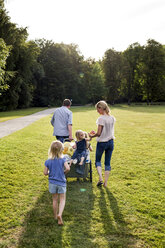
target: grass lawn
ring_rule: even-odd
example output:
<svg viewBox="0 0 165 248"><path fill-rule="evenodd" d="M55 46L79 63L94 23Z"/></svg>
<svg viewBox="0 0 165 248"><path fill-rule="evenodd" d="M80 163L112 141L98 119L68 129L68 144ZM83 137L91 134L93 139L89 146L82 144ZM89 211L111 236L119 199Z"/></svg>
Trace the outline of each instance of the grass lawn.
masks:
<svg viewBox="0 0 165 248"><path fill-rule="evenodd" d="M1 159L0 168L1 179L0 186L0 207L1 211L0 216L1 235L0 240L0 247L9 248L17 247L22 248L50 248L73 247L77 248L130 247L157 247L161 248L165 247L165 142L165 106L148 106L130 107L123 105L112 108L112 113L117 119L115 130L115 148L112 158L112 169L107 189L101 188L97 188L96 184L98 179L94 163L95 152L91 152L91 156L93 168L93 182L76 181L76 179L68 179L66 208L63 215L64 223L64 227L59 227L53 219L52 206L52 200L48 190L48 180L43 174L44 162L47 158L48 147L53 139L52 134L52 128L50 124L51 115L42 119L23 129L11 135L0 140L0 155ZM72 108L73 114L74 130L81 129L85 131L96 130L96 120L98 115L95 109L91 107L88 108L83 107L79 108ZM95 151L96 141L92 139L92 145Z"/></svg>
<svg viewBox="0 0 165 248"><path fill-rule="evenodd" d="M12 111L0 112L0 122L3 122L8 120L17 118L22 117L27 115L31 115L31 114L47 109L45 108L37 107L35 108L29 108L25 109L21 110L23 109Z"/></svg>

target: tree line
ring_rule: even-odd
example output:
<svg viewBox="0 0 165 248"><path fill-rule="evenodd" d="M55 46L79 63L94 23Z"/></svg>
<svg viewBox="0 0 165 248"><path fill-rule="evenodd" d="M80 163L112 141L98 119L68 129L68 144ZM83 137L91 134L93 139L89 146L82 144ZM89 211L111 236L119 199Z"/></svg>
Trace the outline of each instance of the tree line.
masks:
<svg viewBox="0 0 165 248"><path fill-rule="evenodd" d="M26 28L20 28L14 23L12 23L4 5L4 1L0 0L0 110L2 111L33 106L51 106L60 105L64 98L71 98L74 104L81 104L94 103L101 99L104 99L111 104L125 102L129 104L132 102L141 102L145 101L148 103L156 101L165 101L165 46L152 39L147 40L146 45L142 46L138 43L131 44L125 51L119 52L112 49L108 49L101 60L97 61L91 58L85 60L79 49L78 45L74 44L70 44L56 43L50 40L41 39L28 41L28 33Z"/></svg>

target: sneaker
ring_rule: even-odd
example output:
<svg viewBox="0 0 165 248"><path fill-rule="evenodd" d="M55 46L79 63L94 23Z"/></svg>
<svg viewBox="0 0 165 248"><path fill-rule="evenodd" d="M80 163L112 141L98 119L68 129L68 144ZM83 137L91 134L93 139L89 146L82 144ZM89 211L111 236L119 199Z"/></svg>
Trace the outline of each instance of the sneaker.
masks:
<svg viewBox="0 0 165 248"><path fill-rule="evenodd" d="M73 162L73 164L77 164L78 160L76 159L74 159Z"/></svg>

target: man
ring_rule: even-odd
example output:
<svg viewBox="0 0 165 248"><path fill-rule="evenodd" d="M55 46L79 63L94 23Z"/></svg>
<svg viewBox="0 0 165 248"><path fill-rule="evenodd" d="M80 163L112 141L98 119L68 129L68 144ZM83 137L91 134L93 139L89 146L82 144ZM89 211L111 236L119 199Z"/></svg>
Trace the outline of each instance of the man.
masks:
<svg viewBox="0 0 165 248"><path fill-rule="evenodd" d="M54 128L53 136L54 135L59 140L63 143L65 138L66 139L72 140L72 113L69 109L71 106L71 102L69 99L65 99L63 102L63 106L60 107L56 109L52 117L51 122L51 123Z"/></svg>

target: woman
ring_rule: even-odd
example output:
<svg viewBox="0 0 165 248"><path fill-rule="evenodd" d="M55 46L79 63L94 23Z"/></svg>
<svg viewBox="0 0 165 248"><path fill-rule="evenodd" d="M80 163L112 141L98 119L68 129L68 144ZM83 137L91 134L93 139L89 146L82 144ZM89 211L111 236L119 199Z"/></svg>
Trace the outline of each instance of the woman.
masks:
<svg viewBox="0 0 165 248"><path fill-rule="evenodd" d="M99 177L99 182L98 180L97 186L101 186L103 184L104 187L107 187L107 182L108 180L111 167L110 163L112 154L114 147L114 126L116 119L111 115L110 114L110 110L106 102L104 101L99 101L96 105L97 112L101 115L100 116L97 120L96 123L98 126L97 132L93 131L90 132L89 135L92 138L97 137L96 158L95 163ZM105 163L104 161L105 167L105 173L104 184L103 181L102 175L101 160L102 156L105 151Z"/></svg>

